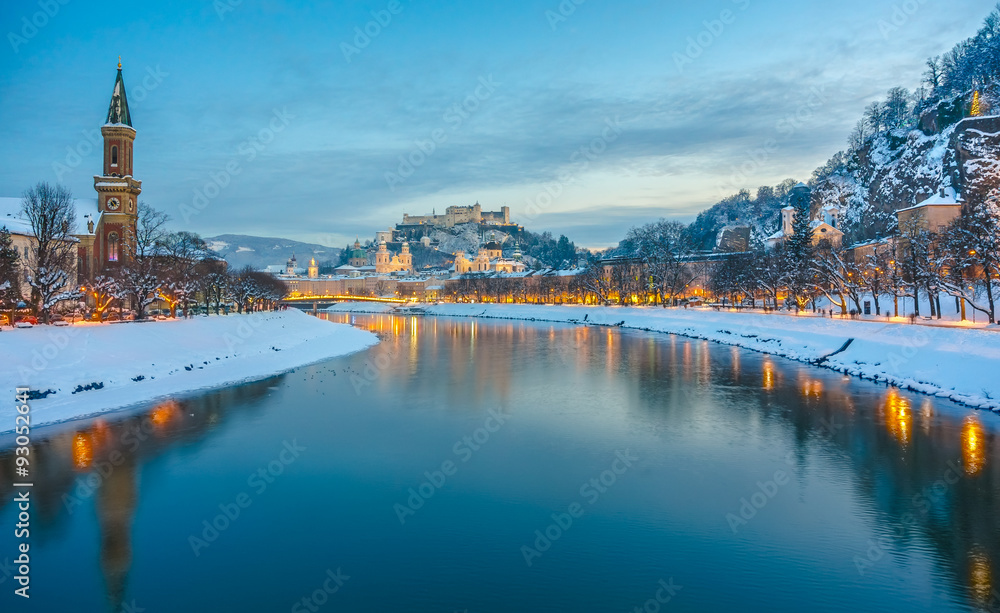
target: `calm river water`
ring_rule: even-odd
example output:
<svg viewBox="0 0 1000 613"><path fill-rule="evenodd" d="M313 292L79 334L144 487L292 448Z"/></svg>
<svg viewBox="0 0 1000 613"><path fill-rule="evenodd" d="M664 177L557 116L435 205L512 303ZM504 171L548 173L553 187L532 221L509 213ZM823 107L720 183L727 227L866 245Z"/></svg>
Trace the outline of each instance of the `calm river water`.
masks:
<svg viewBox="0 0 1000 613"><path fill-rule="evenodd" d="M376 331L384 342L367 352L308 367L271 380L36 432L30 604L15 598L7 559L14 559L11 451L0 450L0 611L179 613L317 611L455 612L628 611L919 611L936 612L1000 610L1000 417L759 354L679 337L603 328L461 319L336 315L329 318Z"/></svg>

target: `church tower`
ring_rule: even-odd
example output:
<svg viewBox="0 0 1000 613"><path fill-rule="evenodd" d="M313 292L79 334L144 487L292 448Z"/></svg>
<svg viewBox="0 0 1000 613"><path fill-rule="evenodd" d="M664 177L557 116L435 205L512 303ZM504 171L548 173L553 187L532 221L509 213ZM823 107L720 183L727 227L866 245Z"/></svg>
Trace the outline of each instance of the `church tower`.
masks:
<svg viewBox="0 0 1000 613"><path fill-rule="evenodd" d="M413 257L410 251L409 242L404 242L402 246L402 251L399 257L400 264L404 267L407 272L412 272L413 266Z"/></svg>
<svg viewBox="0 0 1000 613"><path fill-rule="evenodd" d="M100 234L96 237L95 246L98 268L103 268L108 264L122 261L133 251L138 213L138 198L141 191L141 182L133 178L133 148L136 132L132 126L120 60L106 121L101 130L104 141L104 157L103 175L94 177L94 185L98 195L98 215L100 219Z"/></svg>
<svg viewBox="0 0 1000 613"><path fill-rule="evenodd" d="M391 254L387 251L387 246L384 240L379 241L378 250L376 254L376 274L382 274L391 272Z"/></svg>

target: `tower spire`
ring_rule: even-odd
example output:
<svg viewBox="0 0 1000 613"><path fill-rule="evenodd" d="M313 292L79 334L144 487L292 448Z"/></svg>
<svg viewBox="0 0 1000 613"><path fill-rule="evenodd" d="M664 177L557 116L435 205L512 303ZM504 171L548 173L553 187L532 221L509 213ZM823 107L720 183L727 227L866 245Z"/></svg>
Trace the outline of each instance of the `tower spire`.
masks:
<svg viewBox="0 0 1000 613"><path fill-rule="evenodd" d="M132 127L125 88L123 80L121 63L119 57L119 64L108 114L106 124L123 124Z"/></svg>

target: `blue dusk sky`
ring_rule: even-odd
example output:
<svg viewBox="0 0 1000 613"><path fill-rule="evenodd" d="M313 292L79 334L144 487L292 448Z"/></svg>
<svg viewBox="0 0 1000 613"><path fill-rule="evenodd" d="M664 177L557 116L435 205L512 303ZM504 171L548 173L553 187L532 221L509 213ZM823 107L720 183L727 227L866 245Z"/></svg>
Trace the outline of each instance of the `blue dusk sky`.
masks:
<svg viewBox="0 0 1000 613"><path fill-rule="evenodd" d="M0 115L4 126L0 160L0 196L17 196L38 181L63 182L78 197L93 197L93 175L101 171L100 153L90 146L106 116L119 54L136 130L135 174L143 183L143 201L170 214L174 227L210 236L225 233L277 236L337 246L400 221L403 213L422 214L479 201L488 211L510 205L514 219L532 230L566 234L583 247L615 245L630 226L663 217L689 221L724 195L790 178L803 179L841 148L866 105L893 86L918 87L926 58L945 52L978 29L995 0L848 0L818 3L781 0L712 0L698 3L643 0L369 1L295 2L237 0L118 3L76 0L2 3L0 22L6 45L0 51Z"/></svg>

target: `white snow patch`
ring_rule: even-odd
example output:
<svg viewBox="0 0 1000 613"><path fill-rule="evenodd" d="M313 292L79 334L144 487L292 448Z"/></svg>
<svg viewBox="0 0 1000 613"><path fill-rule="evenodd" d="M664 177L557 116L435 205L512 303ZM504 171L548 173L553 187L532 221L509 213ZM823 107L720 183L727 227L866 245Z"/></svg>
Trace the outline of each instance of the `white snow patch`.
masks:
<svg viewBox="0 0 1000 613"><path fill-rule="evenodd" d="M29 402L33 427L102 413L156 400L265 378L320 361L362 350L379 342L373 334L347 325L329 323L296 310L277 312L123 324L79 324L67 327L39 326L31 329L0 332L0 362L8 367L0 370L0 392L9 400L0 405L0 433L14 429L15 388L26 386L41 392L52 389L57 393ZM103 383L103 388L73 393L77 387Z"/></svg>

